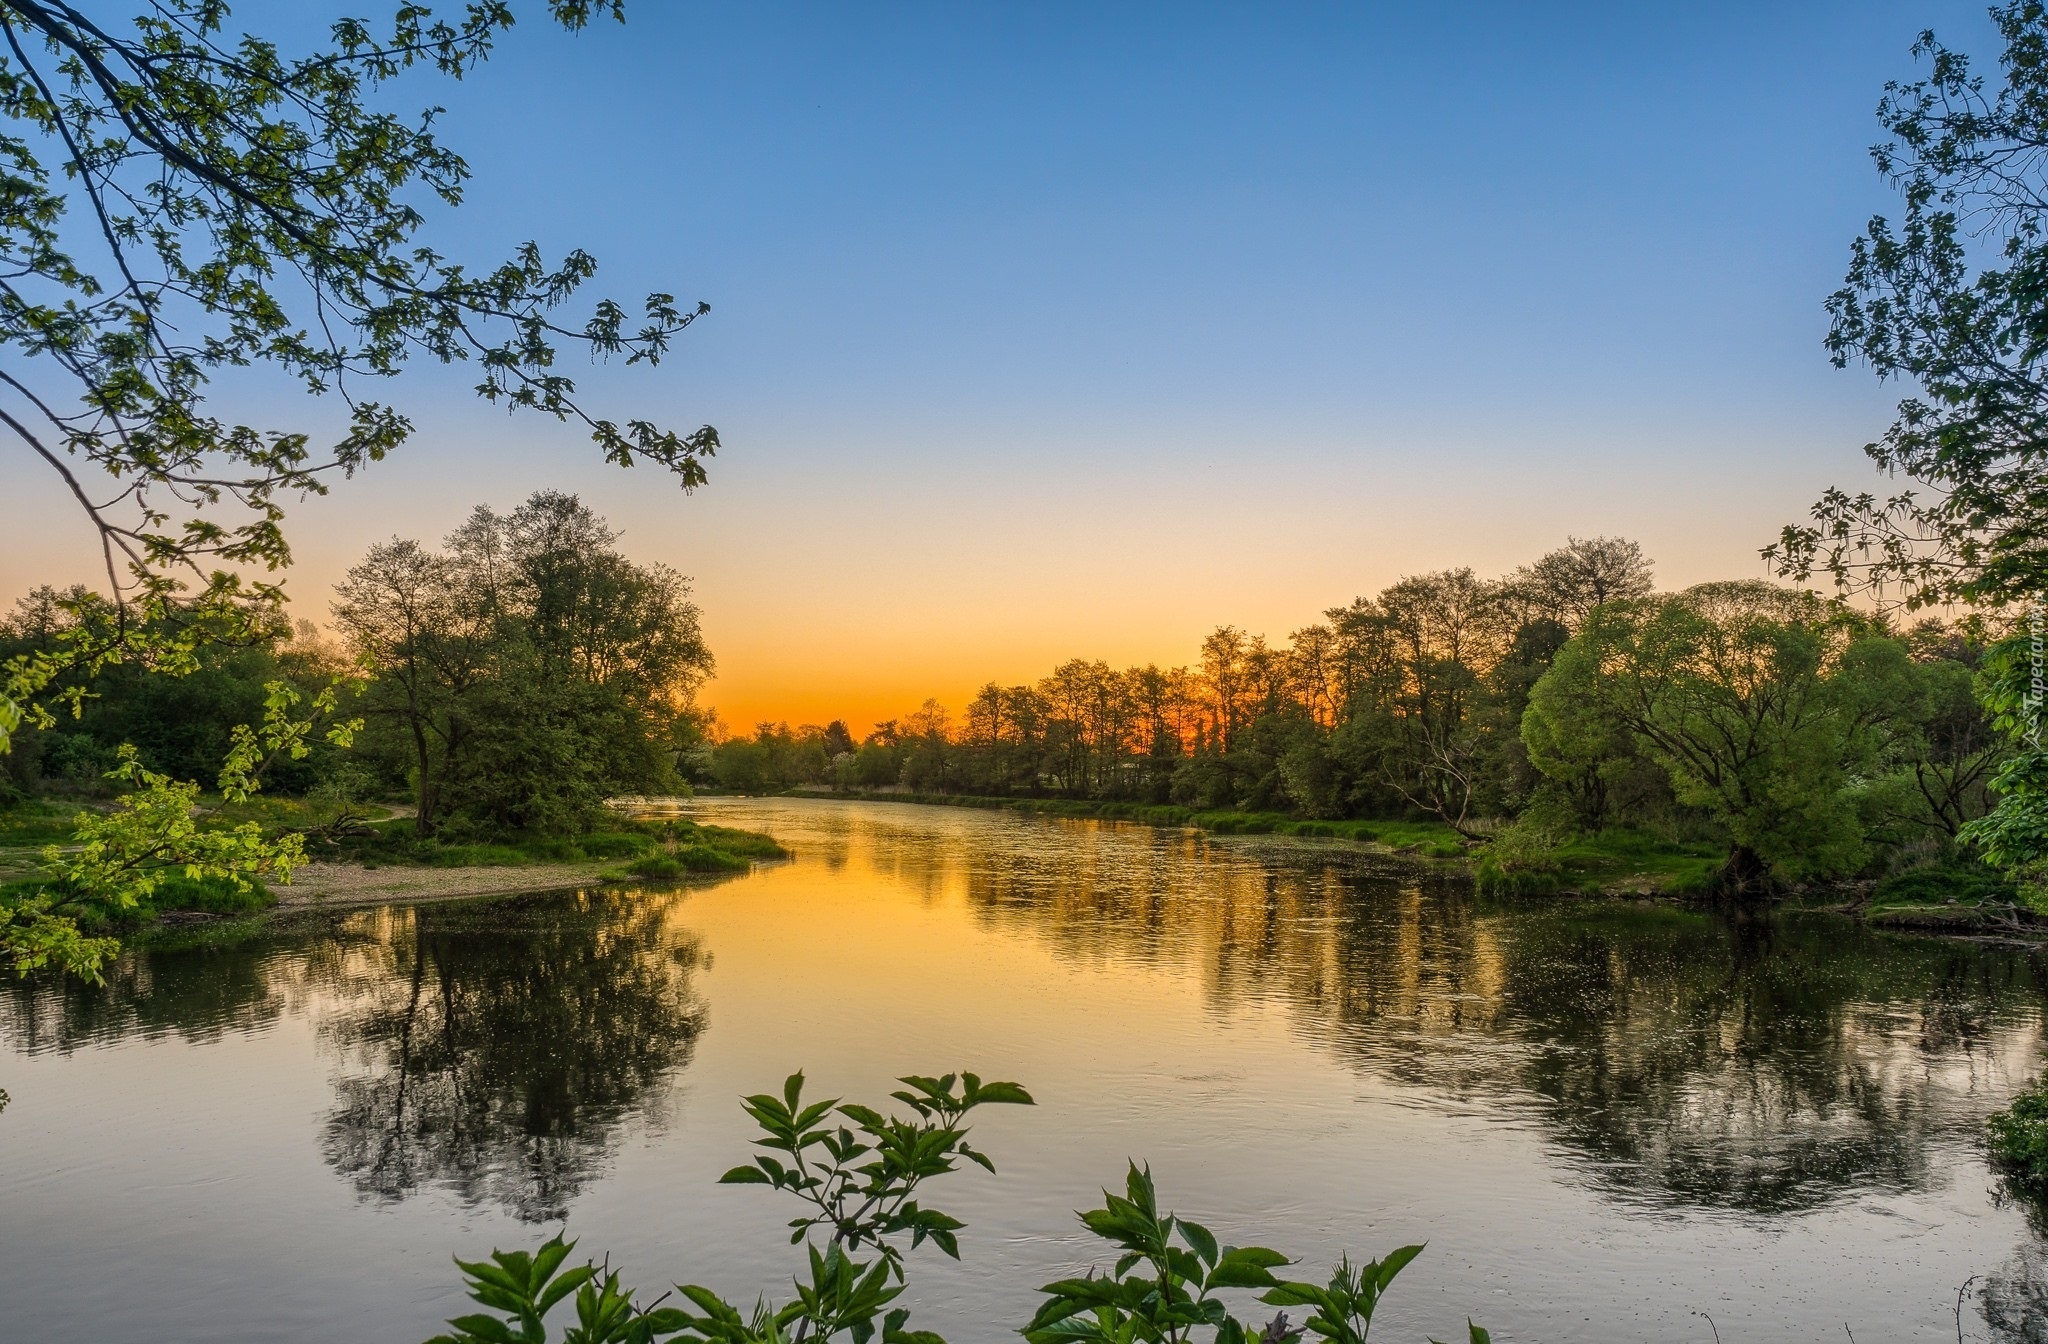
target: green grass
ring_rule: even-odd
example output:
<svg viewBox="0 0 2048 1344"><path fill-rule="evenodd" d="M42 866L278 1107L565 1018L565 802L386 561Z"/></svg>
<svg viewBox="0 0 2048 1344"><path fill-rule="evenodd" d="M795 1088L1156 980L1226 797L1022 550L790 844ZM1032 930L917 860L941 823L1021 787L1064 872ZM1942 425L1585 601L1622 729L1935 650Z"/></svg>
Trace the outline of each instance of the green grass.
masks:
<svg viewBox="0 0 2048 1344"><path fill-rule="evenodd" d="M797 796L1021 811L1058 817L1121 820L1156 826L1194 828L1222 835L1276 835L1347 840L1376 844L1436 858L1459 858L1467 852L1467 843L1455 830L1441 822L1408 820L1309 820L1278 813L1197 810L1181 806L1130 802L857 791L831 794L805 792Z"/></svg>
<svg viewBox="0 0 2048 1344"><path fill-rule="evenodd" d="M673 879L702 873L743 872L751 867L752 861L709 846L696 845L681 847L674 852L650 855L636 860L617 872L617 878Z"/></svg>
<svg viewBox="0 0 2048 1344"><path fill-rule="evenodd" d="M1863 914L1872 922L1906 927L1975 926L1994 922L2008 928L2014 919L2040 913L2009 878L1965 855L1952 854L1887 877L1877 885Z"/></svg>
<svg viewBox="0 0 2048 1344"><path fill-rule="evenodd" d="M1549 852L1540 863L1509 866L1498 862L1492 854L1481 853L1475 866L1475 877L1481 890L1492 895L1530 896L1572 892L1586 893L1623 892L1670 895L1697 895L1707 891L1726 858L1725 848L1715 844L1674 842L1644 831L1614 827L1592 835L1577 836Z"/></svg>
<svg viewBox="0 0 2048 1344"><path fill-rule="evenodd" d="M51 844L60 844L69 840L73 834L75 817L86 808L83 803L30 799L0 808L0 848L39 848Z"/></svg>
<svg viewBox="0 0 2048 1344"><path fill-rule="evenodd" d="M145 903L129 909L108 909L81 902L80 924L92 932L125 932L146 928L165 915L194 914L217 916L249 916L274 907L277 898L262 882L251 881L244 887L226 879L212 878L194 879L177 872L164 878ZM0 883L0 906L42 891L52 885L44 878L31 878Z"/></svg>
<svg viewBox="0 0 2048 1344"><path fill-rule="evenodd" d="M627 861L605 874L616 881L632 877L668 878L688 873L744 871L753 860L787 857L787 851L770 836L726 827L705 826L686 819L623 823L622 827L571 838L514 838L498 842L452 843L417 838L409 818L372 824L367 834L350 837L322 855L372 866L497 867Z"/></svg>

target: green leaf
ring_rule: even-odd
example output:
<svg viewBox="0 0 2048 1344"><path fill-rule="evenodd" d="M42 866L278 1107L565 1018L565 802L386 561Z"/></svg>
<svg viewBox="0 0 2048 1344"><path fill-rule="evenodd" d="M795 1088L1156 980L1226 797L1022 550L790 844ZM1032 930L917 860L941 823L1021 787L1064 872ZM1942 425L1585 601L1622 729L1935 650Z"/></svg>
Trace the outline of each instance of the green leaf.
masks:
<svg viewBox="0 0 2048 1344"><path fill-rule="evenodd" d="M1204 1226L1177 1218L1176 1223L1181 1233L1206 1266L1214 1267L1217 1263L1218 1245L1214 1235Z"/></svg>
<svg viewBox="0 0 2048 1344"><path fill-rule="evenodd" d="M756 1166L748 1165L733 1168L719 1178L719 1183L734 1184L773 1184L769 1175Z"/></svg>
<svg viewBox="0 0 2048 1344"><path fill-rule="evenodd" d="M1034 1105L1035 1101L1026 1089L1013 1082L996 1081L981 1085L971 1093L971 1101L975 1104L1003 1104Z"/></svg>
<svg viewBox="0 0 2048 1344"><path fill-rule="evenodd" d="M1259 1247L1225 1248L1206 1281L1209 1288L1241 1287L1248 1288L1268 1288L1276 1286L1280 1282L1269 1272L1274 1268L1291 1263L1288 1257L1272 1249Z"/></svg>
<svg viewBox="0 0 2048 1344"><path fill-rule="evenodd" d="M1376 1288L1383 1294L1396 1276L1417 1256L1425 1249L1423 1244L1402 1247L1390 1253L1379 1262L1376 1275Z"/></svg>
<svg viewBox="0 0 2048 1344"><path fill-rule="evenodd" d="M1274 1287L1260 1296L1259 1300L1267 1305L1280 1306L1314 1306L1324 1308L1331 1306L1331 1298L1327 1290L1312 1284L1293 1281L1281 1281Z"/></svg>
<svg viewBox="0 0 2048 1344"><path fill-rule="evenodd" d="M474 1314L451 1319L449 1323L469 1338L494 1344L519 1344L519 1339L500 1319L480 1314Z"/></svg>

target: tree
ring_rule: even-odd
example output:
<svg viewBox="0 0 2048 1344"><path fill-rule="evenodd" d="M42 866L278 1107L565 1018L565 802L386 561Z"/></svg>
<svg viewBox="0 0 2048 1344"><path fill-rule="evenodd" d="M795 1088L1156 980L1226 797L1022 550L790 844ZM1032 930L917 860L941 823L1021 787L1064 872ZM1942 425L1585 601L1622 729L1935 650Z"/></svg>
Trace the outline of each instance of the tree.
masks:
<svg viewBox="0 0 2048 1344"><path fill-rule="evenodd" d="M560 312L596 271L580 249L551 264L530 242L502 264L475 271L429 246L423 204L459 205L468 166L434 136L432 108L409 119L372 103L380 89L410 71L470 74L515 17L511 0L479 0L448 21L423 4L400 4L380 32L353 18L334 24L329 46L298 57L255 35L228 38L223 0L143 0L125 25L53 0L3 0L0 24L0 340L13 354L0 376L0 426L63 482L98 537L113 611L105 620L82 601L65 640L0 662L0 752L24 724L49 727L53 697L77 709L95 675L119 663L179 676L198 666L198 650L219 639L255 642L280 634L282 590L270 576L290 562L282 504L383 458L411 435L407 417L369 393L416 357L477 367L479 394L494 404L580 422L612 463L656 463L692 489L719 441L710 426L683 434L640 419L618 423L587 408L558 361L565 348L652 365L706 308L650 293L635 317L610 298L592 304L581 322ZM221 368L265 370L311 396L337 399L347 424L316 448L313 429L233 423L206 410L208 381ZM160 861L220 866L222 854L189 836L175 803L182 784L136 766L131 811L132 841ZM106 953L48 907L0 906L0 949L93 970ZM291 867L289 841L251 841L227 861L237 876ZM623 0L547 0L552 19L574 32L599 15L623 16ZM269 725L258 741L302 744L309 723ZM256 777L231 756L222 778L253 789Z"/></svg>
<svg viewBox="0 0 2048 1344"><path fill-rule="evenodd" d="M469 168L433 134L433 109L407 119L372 102L399 75L424 68L458 80L474 71L515 18L512 3L488 0L442 21L426 5L404 4L379 32L353 18L334 24L329 47L293 57L260 36L229 37L226 5L208 0L144 0L128 23L105 22L55 0L9 0L0 7L0 111L13 125L0 147L9 187L0 204L0 337L15 353L0 422L62 479L99 534L111 595L161 592L174 573L211 586L207 563L285 565L282 500L377 461L410 437L408 418L370 393L415 357L475 364L485 400L580 422L611 462L654 461L694 487L718 438L708 427L685 435L638 420L622 426L587 411L559 361L564 345L651 365L705 308L649 294L637 319L605 298L578 324L559 315L596 269L580 250L550 264L531 243L500 265L475 271L427 245L424 201L459 206ZM312 396L338 398L348 426L318 449L310 432L227 422L205 412L206 389L218 368L265 367ZM623 18L621 0L548 0L553 20L574 32L601 14ZM239 519L213 520L204 511L219 504L242 510ZM95 494L96 470L116 479L110 495Z"/></svg>
<svg viewBox="0 0 2048 1344"><path fill-rule="evenodd" d="M1991 10L2003 40L2001 85L1990 91L1965 56L1923 31L1912 53L1929 64L1926 79L1888 83L1877 113L1888 139L1872 149L1873 162L1904 200L1901 219L1874 218L1853 245L1845 284L1829 300L1828 351L1838 368L1860 360L1883 378L1915 384L1883 438L1864 449L1879 470L1914 487L1888 497L1830 489L1813 508L1809 523L1788 526L1765 554L1789 578L1825 570L1843 587L1897 593L1910 607L1961 601L1996 605L2031 600L2048 590L2048 301L2048 60L2048 8L2038 0L2017 0Z"/></svg>
<svg viewBox="0 0 2048 1344"><path fill-rule="evenodd" d="M1680 802L1706 811L1726 833L1730 851L1720 881L1728 895L1753 900L1777 881L1855 871L1866 852L1852 785L1877 760L1890 724L1912 693L1905 648L1811 595L1759 582L1703 584L1672 597L1607 603L1563 649L1531 693L1528 739L1538 766L1565 779L1599 769L1598 755L1614 748L1588 725L1617 725L1666 772ZM1582 744L1576 753L1554 744Z"/></svg>
<svg viewBox="0 0 2048 1344"><path fill-rule="evenodd" d="M1528 605L1532 619L1548 618L1576 631L1593 611L1610 601L1647 597L1653 589L1652 566L1638 543L1624 539L1601 537L1588 540L1571 537L1567 545L1518 570L1507 582L1505 594Z"/></svg>
<svg viewBox="0 0 2048 1344"><path fill-rule="evenodd" d="M1461 832L1468 827L1485 749L1472 712L1481 694L1481 681L1506 650L1511 625L1498 586L1477 579L1469 567L1403 579L1380 594L1378 604L1399 674L1390 699L1383 703L1392 738L1381 757L1381 778L1414 808L1434 815Z"/></svg>
<svg viewBox="0 0 2048 1344"><path fill-rule="evenodd" d="M364 712L391 732L402 733L409 754L417 833L430 836L439 822L447 777L466 753L472 719L465 706L482 678L490 632L473 604L455 582L455 567L447 556L432 553L416 541L396 539L373 548L336 589L335 620L357 657L372 671Z"/></svg>
<svg viewBox="0 0 2048 1344"><path fill-rule="evenodd" d="M542 491L507 516L480 506L437 554L404 539L375 547L338 588L335 619L371 676L361 706L373 729L365 745L402 764L416 796L418 834L432 835L454 816L491 832L565 833L584 828L608 793L657 791L671 780L679 732L693 721L694 694L713 667L684 578L665 567L636 565L615 551L616 534L574 496Z"/></svg>

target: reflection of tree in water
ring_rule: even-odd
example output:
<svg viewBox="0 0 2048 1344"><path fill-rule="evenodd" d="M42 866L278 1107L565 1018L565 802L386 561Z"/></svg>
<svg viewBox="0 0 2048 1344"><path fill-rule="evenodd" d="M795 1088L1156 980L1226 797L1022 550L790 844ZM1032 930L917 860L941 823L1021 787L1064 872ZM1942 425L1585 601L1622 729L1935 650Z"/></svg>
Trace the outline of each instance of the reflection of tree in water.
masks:
<svg viewBox="0 0 2048 1344"><path fill-rule="evenodd" d="M161 1034L200 1042L265 1029L289 1014L311 1014L339 1058L335 1104L322 1135L326 1157L369 1198L395 1201L424 1186L443 1185L471 1202L498 1202L527 1219L555 1218L608 1158L618 1126L686 1062L705 1018L691 986L698 948L664 926L671 902L649 891L549 895L328 915L282 922L234 948L129 954L111 968L104 988L52 977L6 982L0 993L0 1039L27 1054Z"/></svg>
<svg viewBox="0 0 2048 1344"><path fill-rule="evenodd" d="M0 976L0 1037L25 1053L68 1052L82 1046L138 1036L147 1039L167 1035L194 1042L268 1027L287 1011L308 970L306 955L285 953L266 943L252 943L225 950L126 954L106 968L104 986L55 975L39 975L26 980Z"/></svg>
<svg viewBox="0 0 2048 1344"><path fill-rule="evenodd" d="M699 949L663 928L664 903L634 895L594 892L496 902L484 907L426 907L384 914L383 963L357 997L322 1027L343 1061L322 1143L328 1161L367 1198L394 1202L429 1184L446 1187L470 1203L498 1202L525 1220L553 1220L606 1162L620 1123L687 1060L705 1019L691 983Z"/></svg>
<svg viewBox="0 0 2048 1344"><path fill-rule="evenodd" d="M2012 1258L1976 1286L1978 1310L1995 1344L2048 1344L2048 1247L2036 1243L2019 1246Z"/></svg>
<svg viewBox="0 0 2048 1344"><path fill-rule="evenodd" d="M1072 956L1197 968L1220 1012L1249 999L1285 1000L1307 1033L1366 1072L1455 1101L1480 1097L1533 1110L1594 1181L1623 1198L1771 1214L1813 1207L1858 1189L1910 1189L1928 1181L1931 1143L1973 1143L1982 1119L2029 1070L2039 1048L2043 973L2030 953L1881 935L1838 919L1786 916L1765 925L1734 926L1706 914L1628 904L1484 903L1458 881L1402 876L1280 846L1246 847L1164 836L1122 843L1090 865L1000 865L959 858L969 896L991 920L1028 925Z"/></svg>
<svg viewBox="0 0 2048 1344"><path fill-rule="evenodd" d="M1505 1017L1512 1031L1533 1047L1518 1073L1521 1082L1545 1099L1559 1141L1596 1159L1594 1170L1611 1187L1684 1203L1772 1213L1806 1208L1857 1187L1912 1189L1927 1181L1930 1140L1968 1141L1998 1092L2022 1075L2037 1039L2039 982L2028 960L1959 945L1877 937L1840 921L1783 919L1773 927L1728 927L1714 920L1617 912L1612 916L1522 918L1503 936Z"/></svg>

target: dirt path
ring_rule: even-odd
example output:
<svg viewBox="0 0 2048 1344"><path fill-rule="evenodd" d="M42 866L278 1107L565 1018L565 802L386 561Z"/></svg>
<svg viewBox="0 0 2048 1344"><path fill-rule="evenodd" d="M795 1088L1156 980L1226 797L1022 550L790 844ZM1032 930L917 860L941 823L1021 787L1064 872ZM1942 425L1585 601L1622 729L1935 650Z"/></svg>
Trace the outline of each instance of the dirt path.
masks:
<svg viewBox="0 0 2048 1344"><path fill-rule="evenodd" d="M270 887L278 899L278 909L339 907L413 902L569 888L593 883L606 864L597 863L443 868L399 866L367 868L358 865L314 862L295 872L291 884Z"/></svg>

